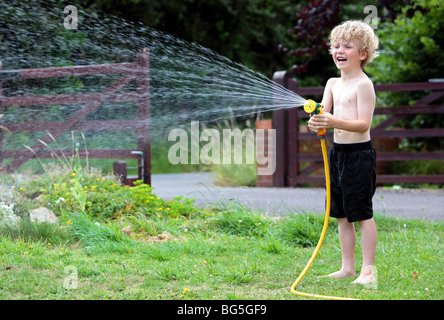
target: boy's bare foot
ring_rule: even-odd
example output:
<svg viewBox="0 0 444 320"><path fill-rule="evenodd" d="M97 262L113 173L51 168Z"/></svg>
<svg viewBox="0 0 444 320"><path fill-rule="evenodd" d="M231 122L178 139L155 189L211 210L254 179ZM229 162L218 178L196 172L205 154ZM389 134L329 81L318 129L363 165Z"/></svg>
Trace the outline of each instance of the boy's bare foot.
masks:
<svg viewBox="0 0 444 320"><path fill-rule="evenodd" d="M324 277L330 277L338 279L349 277L353 277L356 276L356 272L355 271L351 271L343 270L342 269L338 271L327 275Z"/></svg>
<svg viewBox="0 0 444 320"><path fill-rule="evenodd" d="M358 284L370 284L375 283L377 282L376 275L376 270L374 266L365 266L361 271L361 273L359 277L351 283Z"/></svg>

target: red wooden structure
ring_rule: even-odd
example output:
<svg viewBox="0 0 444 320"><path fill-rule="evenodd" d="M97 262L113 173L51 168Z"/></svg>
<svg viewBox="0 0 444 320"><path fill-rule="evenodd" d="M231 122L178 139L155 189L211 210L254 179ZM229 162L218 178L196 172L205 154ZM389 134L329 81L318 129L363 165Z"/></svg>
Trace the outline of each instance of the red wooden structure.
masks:
<svg viewBox="0 0 444 320"><path fill-rule="evenodd" d="M302 183L325 183L324 175L312 175L315 171L323 167L322 156L319 148L313 153L304 152L303 147L307 147L307 141L317 139L317 135L307 132L302 132L299 123L299 119L308 119L308 116L300 107L286 110L277 110L273 112L273 126L276 130L276 170L273 177L273 186L281 187L288 186L296 186ZM410 114L435 114L444 113L444 106L431 104L444 95L444 83L420 82L418 83L386 84L374 86L376 92L387 91L425 91L427 95L412 105L392 107L379 107L375 109L374 115L394 115L370 130L372 139L375 143L379 139L416 137L444 137L444 127L432 129L387 129ZM378 162L409 160L444 160L444 152L388 152L388 150L378 150L378 144L374 143ZM390 183L444 183L444 175L409 175L377 174L377 184ZM298 88L297 81L287 72L275 72L273 80L306 99L315 96L322 96L324 87L316 87ZM332 132L328 132L327 137L331 144ZM310 163L302 169L301 163ZM317 146L315 140L312 144Z"/></svg>
<svg viewBox="0 0 444 320"><path fill-rule="evenodd" d="M79 150L79 157L122 159L137 158L139 163L139 178L149 185L151 181L150 168L150 96L149 91L150 81L149 52L146 48L137 54L136 62L126 63L77 66L34 69L12 70L3 70L0 62L0 114L3 114L3 107L41 105L43 109L45 105L76 104L84 104L79 110L60 122L30 122L4 123L0 117L0 124L12 132L30 132L45 131L49 133L40 141L36 141L31 147L35 154L28 150L3 150L3 133L0 129L0 171L9 173L15 170L32 157L47 158L53 158L55 153L71 154L71 150L45 150L45 144L49 145L52 141L52 137L56 139L67 131L137 130L137 150L114 149L103 149ZM28 79L96 75L119 74L119 78L101 93L15 96L3 96L3 82L12 79ZM81 121L90 114L105 102L128 102L133 101L137 103L137 120L123 120ZM136 80L136 90L121 90L133 80ZM13 158L14 160L3 167L3 159Z"/></svg>

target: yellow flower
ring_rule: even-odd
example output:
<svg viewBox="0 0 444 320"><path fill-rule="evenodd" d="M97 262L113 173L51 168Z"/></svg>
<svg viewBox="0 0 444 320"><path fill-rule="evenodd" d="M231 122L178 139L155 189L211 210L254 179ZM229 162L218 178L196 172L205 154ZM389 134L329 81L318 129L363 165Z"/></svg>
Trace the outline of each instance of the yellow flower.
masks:
<svg viewBox="0 0 444 320"><path fill-rule="evenodd" d="M71 220L68 220L66 224L69 225L72 223Z"/></svg>
<svg viewBox="0 0 444 320"><path fill-rule="evenodd" d="M170 295L173 297L176 295L173 293Z"/></svg>
<svg viewBox="0 0 444 320"><path fill-rule="evenodd" d="M76 173L72 173L71 176L74 176L72 177L76 176Z"/></svg>

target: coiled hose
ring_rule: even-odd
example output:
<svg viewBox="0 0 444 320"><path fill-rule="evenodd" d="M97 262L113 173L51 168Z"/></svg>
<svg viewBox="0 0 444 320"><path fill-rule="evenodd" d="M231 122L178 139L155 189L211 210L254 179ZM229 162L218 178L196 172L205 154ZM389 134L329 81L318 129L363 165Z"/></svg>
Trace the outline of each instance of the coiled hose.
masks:
<svg viewBox="0 0 444 320"><path fill-rule="evenodd" d="M326 209L324 223L321 235L317 245L309 261L301 273L295 281L291 287L291 292L297 295L306 297L311 298L326 299L333 300L354 300L356 299L349 298L330 296L321 295L309 293L300 292L295 290L296 286L300 283L303 278L308 271L315 259L319 251L325 237L328 226L328 224L330 213L331 194L330 189L330 178L326 147L325 136L319 136L321 144L324 166L326 185Z"/></svg>

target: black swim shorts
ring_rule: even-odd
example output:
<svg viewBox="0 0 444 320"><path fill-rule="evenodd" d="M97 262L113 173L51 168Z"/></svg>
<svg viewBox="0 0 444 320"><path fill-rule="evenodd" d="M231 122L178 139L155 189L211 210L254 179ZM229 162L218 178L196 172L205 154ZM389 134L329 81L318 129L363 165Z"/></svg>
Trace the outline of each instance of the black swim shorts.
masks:
<svg viewBox="0 0 444 320"><path fill-rule="evenodd" d="M337 218L347 218L348 222L352 222L370 219L373 217L373 211L372 200L376 187L376 153L370 141L366 142L349 144L340 144L334 143L328 154L330 172L331 188L331 205L330 216Z"/></svg>

